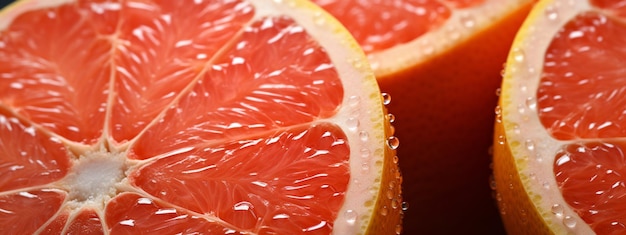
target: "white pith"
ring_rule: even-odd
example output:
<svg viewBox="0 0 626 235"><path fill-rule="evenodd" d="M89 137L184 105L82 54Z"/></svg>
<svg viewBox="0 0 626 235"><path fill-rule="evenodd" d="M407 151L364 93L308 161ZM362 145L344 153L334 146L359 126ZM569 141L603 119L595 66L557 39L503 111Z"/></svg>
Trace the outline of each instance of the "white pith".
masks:
<svg viewBox="0 0 626 235"><path fill-rule="evenodd" d="M556 234L594 234L590 227L577 215L565 201L558 187L553 171L554 158L560 147L578 141L560 141L552 138L540 122L537 114L536 95L544 60L545 53L555 34L570 20L579 13L593 9L587 1L569 0L540 1L531 13L519 33L508 57L504 80L502 87L502 120L505 130L506 136L497 136L496 139L506 139L514 157L515 163L525 190L533 201L535 208ZM559 209L553 209L557 204Z"/></svg>
<svg viewBox="0 0 626 235"><path fill-rule="evenodd" d="M333 234L361 234L366 229L374 212L373 206L365 206L368 201L376 201L380 188L386 142L386 137L384 131L385 121L380 93L374 76L365 58L358 45L341 25L328 15L312 9L318 7L308 2L296 0L248 0L256 7L256 18L272 15L288 15L305 28L326 50L340 75L344 88L344 99L340 111L332 118L320 121L331 122L341 126L349 141L352 150L350 158L351 170L351 179L345 198L345 203L339 212L334 225ZM89 147L63 140L72 150L84 155L73 160L73 167L65 178L55 183L68 190L70 195L66 205L76 209L86 207L98 209L102 214L106 202L116 195L119 189L126 190L132 186L126 181L126 174L137 166L138 161L127 161L124 147L131 143L126 143L120 149L112 143L106 144L107 148L101 147ZM22 0L0 14L0 30L5 29L14 18L25 11L53 6L75 1L71 0ZM372 154L367 158L361 157L364 150ZM367 133L368 138L362 138L362 133ZM106 131L102 140L108 140ZM363 166L369 166L366 172ZM354 215L358 216L356 220L352 219Z"/></svg>
<svg viewBox="0 0 626 235"><path fill-rule="evenodd" d="M482 4L464 9L456 9L450 7L452 14L441 27L427 33L409 42L378 52L368 55L370 61L377 75L383 77L396 71L401 70L416 64L420 64L455 46L491 26L493 22L499 22L502 18L507 16L524 4L528 4L532 0L486 0Z"/></svg>

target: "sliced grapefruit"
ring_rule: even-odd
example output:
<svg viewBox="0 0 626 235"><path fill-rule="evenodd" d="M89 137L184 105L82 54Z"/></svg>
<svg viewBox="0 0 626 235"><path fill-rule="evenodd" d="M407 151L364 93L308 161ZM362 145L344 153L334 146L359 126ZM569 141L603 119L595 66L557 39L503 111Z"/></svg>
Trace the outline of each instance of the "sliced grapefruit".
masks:
<svg viewBox="0 0 626 235"><path fill-rule="evenodd" d="M547 0L538 2L516 38L507 62L496 123L494 161L495 185L500 208L508 231L512 234L626 234L626 215L624 157L626 130L624 126L625 74L623 63L626 53L623 46L626 38L626 9L623 1L590 0L586 1Z"/></svg>
<svg viewBox="0 0 626 235"><path fill-rule="evenodd" d="M494 109L497 102L495 92L501 81L500 73L516 31L531 7L534 0L313 0L338 18L351 32L366 52L373 67L382 90L393 95L393 108L396 119L395 125L403 145L399 150L400 166L405 174L405 198L410 205L415 205L416 210L407 210L405 231L409 234L464 234L469 231L476 234L491 234L503 232L488 183L490 157L488 150L492 141Z"/></svg>
<svg viewBox="0 0 626 235"><path fill-rule="evenodd" d="M0 234L393 234L400 233L402 212L401 175L394 159L397 143L375 78L361 49L344 27L320 8L307 1L293 0L219 0L208 1L132 0L109 1L70 0L24 0L11 5L0 13L0 194Z"/></svg>

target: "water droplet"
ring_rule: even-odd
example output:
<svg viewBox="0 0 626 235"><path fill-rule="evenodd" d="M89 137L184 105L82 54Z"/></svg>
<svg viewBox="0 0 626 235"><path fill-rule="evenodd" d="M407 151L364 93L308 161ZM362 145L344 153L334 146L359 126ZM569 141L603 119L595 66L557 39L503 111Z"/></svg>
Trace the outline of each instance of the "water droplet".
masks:
<svg viewBox="0 0 626 235"><path fill-rule="evenodd" d="M393 198L391 204L391 206L393 209L397 209L399 206L399 202L397 198Z"/></svg>
<svg viewBox="0 0 626 235"><path fill-rule="evenodd" d="M469 14L463 14L462 16L461 14L460 20L463 26L467 28L471 28L475 26L475 22L476 23L474 18L473 15Z"/></svg>
<svg viewBox="0 0 626 235"><path fill-rule="evenodd" d="M388 210L386 206L383 206L383 207L380 212L381 215L386 216L388 214Z"/></svg>
<svg viewBox="0 0 626 235"><path fill-rule="evenodd" d="M560 217L563 216L564 210L563 206L560 204L553 204L551 208L551 212L555 215Z"/></svg>
<svg viewBox="0 0 626 235"><path fill-rule="evenodd" d="M319 12L314 15L314 23L319 26L321 26L325 24L326 22L326 20L321 13L320 14Z"/></svg>
<svg viewBox="0 0 626 235"><path fill-rule="evenodd" d="M386 193L387 199L391 200L391 198L392 200L394 196L394 192L392 190L388 190Z"/></svg>
<svg viewBox="0 0 626 235"><path fill-rule="evenodd" d="M501 94L501 88L497 88L495 91L496 96L500 96Z"/></svg>
<svg viewBox="0 0 626 235"><path fill-rule="evenodd" d="M519 125L515 124L513 127L513 132L516 134L521 134L521 129Z"/></svg>
<svg viewBox="0 0 626 235"><path fill-rule="evenodd" d="M496 185L496 181L494 176L493 174L489 176L490 180L490 187L492 190L496 190L497 189Z"/></svg>
<svg viewBox="0 0 626 235"><path fill-rule="evenodd" d="M519 48L514 48L512 51L513 59L517 62L523 62L525 58L525 53Z"/></svg>
<svg viewBox="0 0 626 235"><path fill-rule="evenodd" d="M536 97L528 97L525 102L527 107L532 110L536 110L537 102L535 98Z"/></svg>
<svg viewBox="0 0 626 235"><path fill-rule="evenodd" d="M369 137L369 136L368 132L364 131L360 131L359 134L360 139L363 141L367 141Z"/></svg>
<svg viewBox="0 0 626 235"><path fill-rule="evenodd" d="M391 189L395 188L396 184L396 182L394 181L390 181L389 184L389 189Z"/></svg>
<svg viewBox="0 0 626 235"><path fill-rule="evenodd" d="M399 160L399 157L396 155L395 155L392 160L393 160L394 165L395 164L398 164Z"/></svg>
<svg viewBox="0 0 626 235"><path fill-rule="evenodd" d="M494 111L496 115L501 115L502 111L501 107L499 105L497 106L496 106Z"/></svg>
<svg viewBox="0 0 626 235"><path fill-rule="evenodd" d="M387 93L382 93L383 103L385 105L389 105L391 102L391 95L390 95Z"/></svg>
<svg viewBox="0 0 626 235"><path fill-rule="evenodd" d="M360 102L360 97L358 96L351 96L348 101L349 105L353 107L358 105Z"/></svg>
<svg viewBox="0 0 626 235"><path fill-rule="evenodd" d="M392 136L388 138L387 143L389 147L390 148L394 150L398 148L400 143L398 138L394 136Z"/></svg>
<svg viewBox="0 0 626 235"><path fill-rule="evenodd" d="M409 203L405 201L401 204L402 211L407 211L409 208Z"/></svg>
<svg viewBox="0 0 626 235"><path fill-rule="evenodd" d="M559 16L557 9L553 6L548 6L545 11L545 14L549 20L557 20Z"/></svg>
<svg viewBox="0 0 626 235"><path fill-rule="evenodd" d="M371 151L369 149L365 148L363 148L362 150L361 148L360 154L361 152L361 157L364 158L369 158L371 154Z"/></svg>
<svg viewBox="0 0 626 235"><path fill-rule="evenodd" d="M346 222L350 225L354 225L356 222L358 215L355 211L351 210L346 210L344 213L345 218L346 216Z"/></svg>
<svg viewBox="0 0 626 235"><path fill-rule="evenodd" d="M393 123L395 120L395 116L393 114L389 113L390 114L387 114L388 121L391 123Z"/></svg>
<svg viewBox="0 0 626 235"><path fill-rule="evenodd" d="M574 217L570 216L565 216L564 220L563 218L563 222L567 227L571 228L574 228L575 227L577 223Z"/></svg>
<svg viewBox="0 0 626 235"><path fill-rule="evenodd" d="M519 104L518 107L518 111L520 114L524 114L525 112L525 106L523 104Z"/></svg>
<svg viewBox="0 0 626 235"><path fill-rule="evenodd" d="M364 163L361 164L361 169L363 173L367 173L368 172L370 168L369 164L364 162Z"/></svg>
<svg viewBox="0 0 626 235"><path fill-rule="evenodd" d="M398 235L402 234L403 228L401 224L397 224L399 225L396 225L396 227L395 231L397 235Z"/></svg>
<svg viewBox="0 0 626 235"><path fill-rule="evenodd" d="M506 140L506 139L503 135L499 135L497 138L497 140L500 145L504 145Z"/></svg>
<svg viewBox="0 0 626 235"><path fill-rule="evenodd" d="M525 141L525 145L528 150L530 151L534 151L535 149L535 145L533 140L532 140L529 139Z"/></svg>
<svg viewBox="0 0 626 235"><path fill-rule="evenodd" d="M354 117L350 117L346 122L346 124L350 130L355 130L359 127L360 123L358 119Z"/></svg>

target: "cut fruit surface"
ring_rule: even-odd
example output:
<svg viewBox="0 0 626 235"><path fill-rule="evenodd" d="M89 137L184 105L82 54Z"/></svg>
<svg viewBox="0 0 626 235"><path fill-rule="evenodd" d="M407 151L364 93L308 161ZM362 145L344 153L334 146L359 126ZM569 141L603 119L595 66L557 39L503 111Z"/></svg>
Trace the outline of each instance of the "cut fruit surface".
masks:
<svg viewBox="0 0 626 235"><path fill-rule="evenodd" d="M397 164L392 126L372 70L356 41L342 25L320 8L306 1L246 0L191 1L125 0L113 1L67 0L22 0L11 5L0 13L0 176L0 233L5 234L304 234L395 234L400 232L402 212L401 177Z"/></svg>
<svg viewBox="0 0 626 235"><path fill-rule="evenodd" d="M493 122L497 97L494 93L501 83L500 73L514 36L534 1L528 0L313 0L339 19L350 30L367 54L372 65L382 90L392 95L396 129L400 130L397 135L403 144L399 150L400 166L405 174L404 195L409 205L415 205L415 210L408 209L405 218L405 234L498 234L504 231L488 184L490 156L488 150L492 144Z"/></svg>
<svg viewBox="0 0 626 235"><path fill-rule="evenodd" d="M624 157L626 131L624 127L624 82L622 78L626 73L621 62L626 56L624 48L626 32L624 1L576 1L546 0L540 2L533 10L516 39L507 62L496 124L494 162L494 171L500 207L508 231L512 234L530 233L583 234L625 234L626 230L624 203L625 182Z"/></svg>

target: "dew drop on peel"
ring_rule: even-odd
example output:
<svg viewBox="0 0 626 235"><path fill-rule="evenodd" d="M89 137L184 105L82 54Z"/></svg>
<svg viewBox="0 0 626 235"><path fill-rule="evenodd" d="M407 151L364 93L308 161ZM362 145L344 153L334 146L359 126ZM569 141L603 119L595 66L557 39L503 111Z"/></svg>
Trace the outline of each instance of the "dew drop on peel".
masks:
<svg viewBox="0 0 626 235"><path fill-rule="evenodd" d="M390 95L387 93L382 93L383 103L385 105L389 105L391 102L391 95Z"/></svg>
<svg viewBox="0 0 626 235"><path fill-rule="evenodd" d="M387 118L390 123L396 122L395 121L395 116L393 114L389 113L388 115L387 113Z"/></svg>
<svg viewBox="0 0 626 235"><path fill-rule="evenodd" d="M409 208L409 203L407 202L402 202L401 207L403 211L407 211Z"/></svg>
<svg viewBox="0 0 626 235"><path fill-rule="evenodd" d="M394 149L394 150L398 148L400 143L398 138L394 136L392 136L388 138L387 143L389 147L389 148Z"/></svg>

